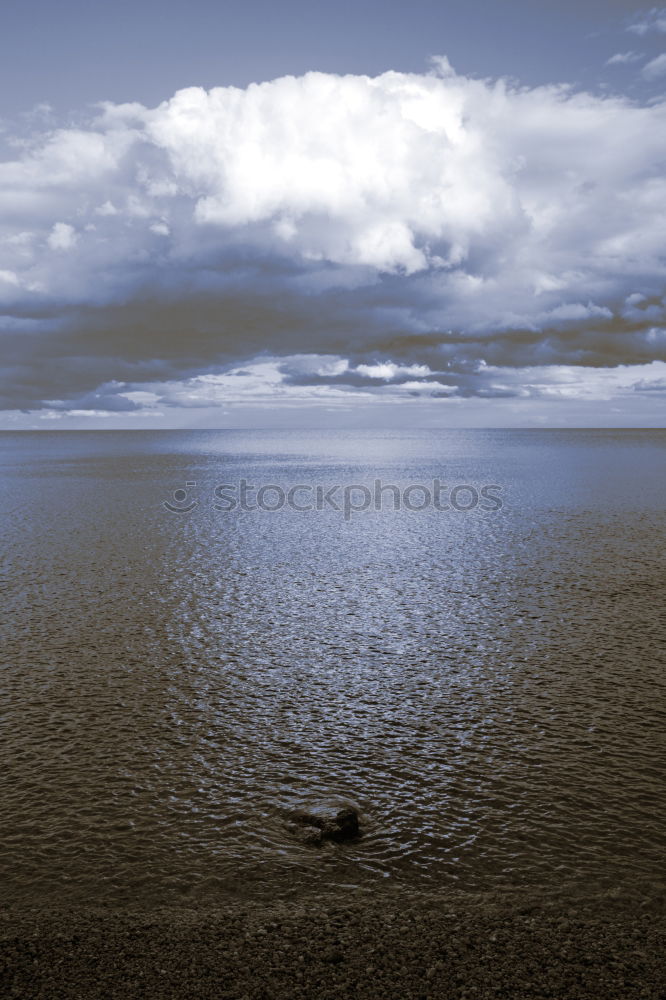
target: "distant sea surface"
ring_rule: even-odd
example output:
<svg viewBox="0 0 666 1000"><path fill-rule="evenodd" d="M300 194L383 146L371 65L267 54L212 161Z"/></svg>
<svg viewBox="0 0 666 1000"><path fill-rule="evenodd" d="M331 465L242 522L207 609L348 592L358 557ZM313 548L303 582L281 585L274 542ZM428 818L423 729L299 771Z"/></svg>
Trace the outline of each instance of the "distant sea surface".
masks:
<svg viewBox="0 0 666 1000"><path fill-rule="evenodd" d="M666 590L666 432L631 430L396 432L50 432L0 434L2 544L0 791L0 895L7 904L199 905L235 896L273 899L333 890L539 891L651 895L663 877ZM437 477L443 485L499 486L500 510L371 509L348 516L333 509L264 511L215 509L217 485L340 486L355 484L431 485ZM363 836L349 843L305 844L288 821L293 810L333 811L344 802L360 810Z"/></svg>

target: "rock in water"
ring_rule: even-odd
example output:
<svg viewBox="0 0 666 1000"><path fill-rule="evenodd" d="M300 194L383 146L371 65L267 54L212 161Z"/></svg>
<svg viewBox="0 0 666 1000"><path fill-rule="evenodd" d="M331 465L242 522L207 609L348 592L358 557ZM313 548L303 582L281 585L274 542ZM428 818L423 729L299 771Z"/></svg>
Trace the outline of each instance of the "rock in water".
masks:
<svg viewBox="0 0 666 1000"><path fill-rule="evenodd" d="M291 817L292 822L305 829L305 842L317 844L326 839L338 842L346 841L354 838L360 834L358 812L349 806L339 810L334 817L319 816L315 814L296 812Z"/></svg>
<svg viewBox="0 0 666 1000"><path fill-rule="evenodd" d="M351 839L359 835L359 824L357 812L352 808L343 808L337 814L329 832L325 826L323 833L332 839L337 842Z"/></svg>

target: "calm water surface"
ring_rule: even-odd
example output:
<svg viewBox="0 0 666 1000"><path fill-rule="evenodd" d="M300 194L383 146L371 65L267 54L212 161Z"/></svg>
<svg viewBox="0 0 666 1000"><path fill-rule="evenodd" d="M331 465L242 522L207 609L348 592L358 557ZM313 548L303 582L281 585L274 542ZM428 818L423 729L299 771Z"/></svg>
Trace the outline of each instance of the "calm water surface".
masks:
<svg viewBox="0 0 666 1000"><path fill-rule="evenodd" d="M209 903L233 893L272 898L309 891L387 885L417 889L653 892L663 870L664 710L666 432L657 431L200 432L17 433L0 435L3 591L0 876L6 902ZM394 483L501 484L503 507L498 512L369 511L348 520L333 510L306 513L215 510L213 490L220 483L337 485L377 479ZM347 801L361 809L364 834L356 843L315 847L300 842L286 820L295 807L327 809ZM162 503L187 482L197 505L190 513L170 513Z"/></svg>

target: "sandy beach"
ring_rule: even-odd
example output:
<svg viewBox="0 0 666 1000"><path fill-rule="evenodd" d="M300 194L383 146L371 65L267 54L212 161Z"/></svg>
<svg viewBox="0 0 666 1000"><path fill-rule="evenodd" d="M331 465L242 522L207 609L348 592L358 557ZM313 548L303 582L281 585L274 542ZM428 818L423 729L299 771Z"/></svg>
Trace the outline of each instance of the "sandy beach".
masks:
<svg viewBox="0 0 666 1000"><path fill-rule="evenodd" d="M559 1000L660 1000L666 996L666 973L663 917L652 903L629 908L620 901L572 905L498 901L386 896L369 898L325 899L277 904L233 903L215 910L69 911L3 910L1 925L1 995L48 1000L136 997L247 1000L277 998L411 998L425 1000L550 997Z"/></svg>

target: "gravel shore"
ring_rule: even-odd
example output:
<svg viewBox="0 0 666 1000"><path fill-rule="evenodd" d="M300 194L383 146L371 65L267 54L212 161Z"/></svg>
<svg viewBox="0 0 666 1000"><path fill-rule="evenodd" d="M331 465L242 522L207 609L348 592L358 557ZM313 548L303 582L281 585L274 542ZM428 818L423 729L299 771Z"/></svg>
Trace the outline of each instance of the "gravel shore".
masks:
<svg viewBox="0 0 666 1000"><path fill-rule="evenodd" d="M236 903L205 910L104 911L100 910L44 911L8 908L0 912L0 995L4 997L85 1000L116 998L248 1000L288 998L308 1000L349 997L377 1000L464 1000L552 998L559 1000L664 1000L666 996L664 920L654 906L627 908L488 902L471 905L444 898L386 896L371 898L325 899L280 904Z"/></svg>

